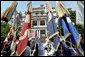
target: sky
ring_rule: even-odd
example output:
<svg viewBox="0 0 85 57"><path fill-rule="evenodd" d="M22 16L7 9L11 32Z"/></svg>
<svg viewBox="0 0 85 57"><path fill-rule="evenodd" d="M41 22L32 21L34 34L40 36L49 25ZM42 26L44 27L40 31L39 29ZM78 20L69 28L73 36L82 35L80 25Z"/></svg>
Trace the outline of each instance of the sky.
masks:
<svg viewBox="0 0 85 57"><path fill-rule="evenodd" d="M27 8L27 3L30 1L17 1L18 3L17 9L19 13L21 10L22 14L24 14ZM77 6L76 8L77 4L76 6L76 1L63 1L63 2L67 9L68 8L73 8L71 9L76 10ZM13 1L1 1L1 12L5 9L7 8L10 3L11 2ZM32 7L36 7L42 5L43 4L44 6L45 2L46 1L32 1ZM52 6L56 8L56 5L55 7L56 3L55 1L50 1L51 6Z"/></svg>

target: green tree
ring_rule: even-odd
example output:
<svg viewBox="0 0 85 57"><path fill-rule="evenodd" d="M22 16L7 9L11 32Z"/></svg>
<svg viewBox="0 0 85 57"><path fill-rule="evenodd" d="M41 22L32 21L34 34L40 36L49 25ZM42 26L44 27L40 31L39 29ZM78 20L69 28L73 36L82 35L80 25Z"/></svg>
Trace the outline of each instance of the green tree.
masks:
<svg viewBox="0 0 85 57"><path fill-rule="evenodd" d="M7 35L10 29L9 24L5 22L3 23L1 23L1 38L5 38Z"/></svg>
<svg viewBox="0 0 85 57"><path fill-rule="evenodd" d="M76 26L76 27L78 30L80 34L84 34L84 26L79 24L77 25Z"/></svg>
<svg viewBox="0 0 85 57"><path fill-rule="evenodd" d="M76 21L76 11L74 11L70 8L68 8L68 10L70 13L70 15L71 21L75 23Z"/></svg>
<svg viewBox="0 0 85 57"><path fill-rule="evenodd" d="M19 15L19 17L22 18L22 12L20 10Z"/></svg>

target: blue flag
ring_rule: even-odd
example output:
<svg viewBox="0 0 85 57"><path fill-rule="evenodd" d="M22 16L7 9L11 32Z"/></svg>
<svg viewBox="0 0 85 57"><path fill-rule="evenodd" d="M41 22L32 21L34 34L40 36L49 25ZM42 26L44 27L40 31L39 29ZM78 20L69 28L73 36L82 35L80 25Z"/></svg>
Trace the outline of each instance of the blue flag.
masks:
<svg viewBox="0 0 85 57"><path fill-rule="evenodd" d="M53 16L52 19L48 22L47 27L48 32L49 30L49 36L50 36L56 32L57 32L57 24L55 22ZM54 44L54 48L56 48L60 41L60 40L57 36L53 36L55 37L51 38L51 40Z"/></svg>
<svg viewBox="0 0 85 57"><path fill-rule="evenodd" d="M63 31L62 36L66 36L69 32L70 33L66 24L62 17L59 19L59 24L62 28ZM70 35L68 39L66 37L65 41L66 39L69 41L71 41L71 38Z"/></svg>
<svg viewBox="0 0 85 57"><path fill-rule="evenodd" d="M49 32L49 36L50 36L56 32L57 32L57 26L53 18L52 18L48 24L47 25L47 29ZM60 41L58 37L57 36L53 36L55 37L51 38L51 40L54 44L55 49L56 47Z"/></svg>
<svg viewBox="0 0 85 57"><path fill-rule="evenodd" d="M49 33L48 37L49 36L50 36L57 32L57 25L54 20L52 7L51 6L48 0L46 3L46 10L48 13L47 12L48 18L47 29ZM56 36L55 36L50 39L54 44L54 48L55 48L59 46L60 39Z"/></svg>
<svg viewBox="0 0 85 57"><path fill-rule="evenodd" d="M74 45L78 45L79 40L80 40L78 31L76 29L72 23L69 17L66 17L66 20L64 19L65 22L69 31L71 34L71 40Z"/></svg>
<svg viewBox="0 0 85 57"><path fill-rule="evenodd" d="M75 45L80 49L78 50L82 50L80 51L83 55L83 51L80 44L81 37L80 39L79 34L76 28L72 23L69 17L64 16L64 18L63 18L66 24L68 29L71 34L71 37L70 35L71 38L69 38L71 43Z"/></svg>

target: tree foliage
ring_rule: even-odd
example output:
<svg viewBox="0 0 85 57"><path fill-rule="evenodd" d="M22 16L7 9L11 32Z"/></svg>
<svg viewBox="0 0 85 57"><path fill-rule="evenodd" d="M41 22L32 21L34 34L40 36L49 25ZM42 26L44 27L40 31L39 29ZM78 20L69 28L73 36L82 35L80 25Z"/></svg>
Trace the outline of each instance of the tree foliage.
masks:
<svg viewBox="0 0 85 57"><path fill-rule="evenodd" d="M78 30L80 34L84 34L84 26L79 24L77 25L76 26L76 27Z"/></svg>
<svg viewBox="0 0 85 57"><path fill-rule="evenodd" d="M75 23L76 21L76 11L74 11L70 8L68 8L68 10L70 13L70 15L71 21Z"/></svg>
<svg viewBox="0 0 85 57"><path fill-rule="evenodd" d="M7 35L10 29L9 24L5 22L3 23L1 23L1 38L5 38Z"/></svg>

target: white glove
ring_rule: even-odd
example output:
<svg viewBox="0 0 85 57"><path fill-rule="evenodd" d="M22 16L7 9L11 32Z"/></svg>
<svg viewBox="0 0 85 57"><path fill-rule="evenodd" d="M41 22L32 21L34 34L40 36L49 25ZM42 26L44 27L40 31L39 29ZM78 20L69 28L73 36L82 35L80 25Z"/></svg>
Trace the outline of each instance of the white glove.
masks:
<svg viewBox="0 0 85 57"><path fill-rule="evenodd" d="M49 40L50 39L46 38L46 41L49 42Z"/></svg>
<svg viewBox="0 0 85 57"><path fill-rule="evenodd" d="M63 41L60 37L60 42L62 42Z"/></svg>
<svg viewBox="0 0 85 57"><path fill-rule="evenodd" d="M33 39L31 38L30 36L29 41Z"/></svg>
<svg viewBox="0 0 85 57"><path fill-rule="evenodd" d="M16 43L17 45L19 42L19 40L17 40Z"/></svg>

